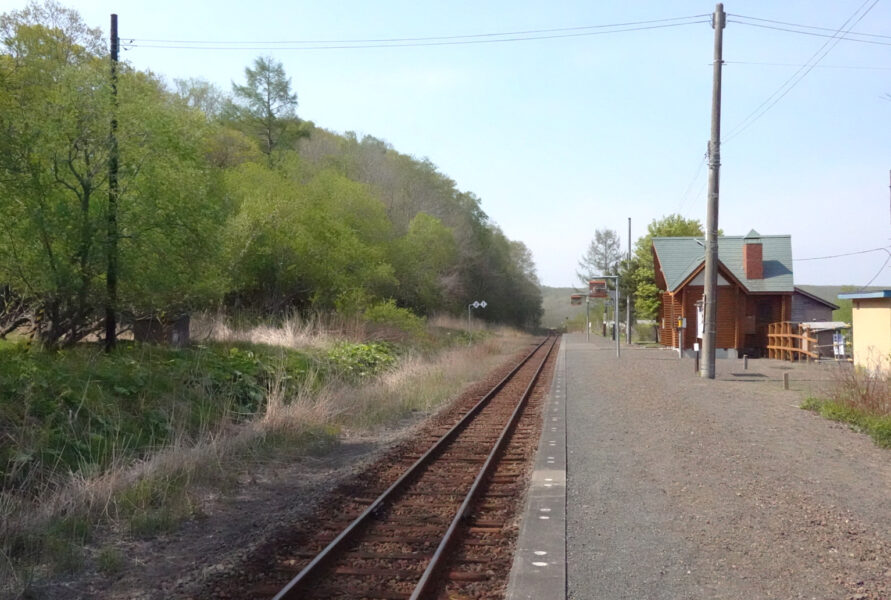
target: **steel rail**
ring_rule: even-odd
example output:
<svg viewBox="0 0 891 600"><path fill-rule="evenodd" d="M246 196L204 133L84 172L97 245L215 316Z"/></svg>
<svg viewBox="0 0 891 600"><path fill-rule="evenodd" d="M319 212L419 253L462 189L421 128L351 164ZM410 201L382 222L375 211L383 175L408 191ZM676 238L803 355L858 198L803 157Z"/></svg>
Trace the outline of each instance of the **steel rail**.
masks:
<svg viewBox="0 0 891 600"><path fill-rule="evenodd" d="M476 498L484 480L489 474L496 461L497 454L501 451L515 426L523 410L556 343L556 336L544 358L541 362L504 428L469 490L466 496L414 590L409 600L420 600L424 594L430 592L435 576L443 561L442 560L456 536L457 531L462 521L469 516L471 505Z"/></svg>
<svg viewBox="0 0 891 600"><path fill-rule="evenodd" d="M315 575L330 558L374 515L379 512L383 504L421 472L422 468L430 462L433 456L457 435L531 358L540 349L546 344L550 335L539 344L521 361L450 429L419 458L388 488L382 493L308 564L274 596L272 600L293 600L298 587Z"/></svg>

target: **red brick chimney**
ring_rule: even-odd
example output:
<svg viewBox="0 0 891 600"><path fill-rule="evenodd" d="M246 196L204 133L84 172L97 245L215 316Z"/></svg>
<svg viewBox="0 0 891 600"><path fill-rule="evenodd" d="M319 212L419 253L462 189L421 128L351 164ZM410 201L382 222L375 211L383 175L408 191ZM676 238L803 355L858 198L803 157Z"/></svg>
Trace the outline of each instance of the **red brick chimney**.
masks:
<svg viewBox="0 0 891 600"><path fill-rule="evenodd" d="M743 268L747 279L763 279L763 261L762 246L761 242L756 240L747 238L744 242L743 255Z"/></svg>

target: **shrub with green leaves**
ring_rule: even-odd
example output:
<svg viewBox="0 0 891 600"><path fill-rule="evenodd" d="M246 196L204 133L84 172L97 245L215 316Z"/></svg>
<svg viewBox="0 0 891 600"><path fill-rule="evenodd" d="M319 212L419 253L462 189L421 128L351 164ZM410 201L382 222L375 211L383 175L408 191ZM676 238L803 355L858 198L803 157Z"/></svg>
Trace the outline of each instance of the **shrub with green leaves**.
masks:
<svg viewBox="0 0 891 600"><path fill-rule="evenodd" d="M334 367L335 372L349 380L354 381L374 376L396 365L397 358L392 344L372 342L373 343L341 343L337 345L328 352L327 358Z"/></svg>
<svg viewBox="0 0 891 600"><path fill-rule="evenodd" d="M424 334L426 326L426 319L418 316L409 309L397 307L395 301L391 299L385 302L379 303L367 309L364 313L365 320L370 323L391 327L407 333L419 339Z"/></svg>
<svg viewBox="0 0 891 600"><path fill-rule="evenodd" d="M123 343L115 354L105 354L97 346L84 345L51 353L20 343L0 345L0 490L24 485L37 490L40 482L56 473L74 472L89 475L102 472L112 461L144 458L176 437L195 438L225 422L246 420L263 408L269 384L276 379L287 391L304 380L308 367L308 357L296 351L248 344L214 344L181 349Z"/></svg>

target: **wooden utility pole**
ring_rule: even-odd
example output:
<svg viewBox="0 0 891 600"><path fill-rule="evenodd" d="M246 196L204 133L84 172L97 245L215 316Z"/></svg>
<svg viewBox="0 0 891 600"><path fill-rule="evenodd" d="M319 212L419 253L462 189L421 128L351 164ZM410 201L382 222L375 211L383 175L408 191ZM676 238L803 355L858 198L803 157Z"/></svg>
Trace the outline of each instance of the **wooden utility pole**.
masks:
<svg viewBox="0 0 891 600"><path fill-rule="evenodd" d="M105 324L105 352L111 352L116 345L117 279L118 238L117 207L119 197L118 176L117 110L118 106L117 93L117 73L119 46L117 15L112 13L111 18L110 43L111 57L110 72L111 94L112 94L109 161L109 195L108 200L106 258L107 262L107 290Z"/></svg>
<svg viewBox="0 0 891 600"><path fill-rule="evenodd" d="M632 296L630 292L629 292L626 298L626 343L630 345L632 340L631 325L631 302ZM631 219L629 216L628 221L628 238L627 265L630 270L631 252ZM631 289L629 285L629 290Z"/></svg>
<svg viewBox="0 0 891 600"><path fill-rule="evenodd" d="M721 88L723 32L725 25L725 15L722 3L717 3L713 19L714 41L713 86L711 124L711 134L709 148L709 168L706 241L704 305L703 359L699 376L715 379L716 340L718 242L717 238L719 198Z"/></svg>

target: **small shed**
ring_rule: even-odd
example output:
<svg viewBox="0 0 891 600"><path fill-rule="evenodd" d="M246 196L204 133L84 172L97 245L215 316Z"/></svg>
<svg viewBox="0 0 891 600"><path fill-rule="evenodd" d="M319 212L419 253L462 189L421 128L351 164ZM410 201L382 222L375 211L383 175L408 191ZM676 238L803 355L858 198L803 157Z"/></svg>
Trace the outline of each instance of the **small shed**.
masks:
<svg viewBox="0 0 891 600"><path fill-rule="evenodd" d="M816 340L815 344L809 345L804 349L814 352L821 358L846 359L844 338L846 330L850 329L850 325L844 322L832 321L810 321L800 323L799 328L806 331L808 336ZM838 338L839 334L843 338Z"/></svg>
<svg viewBox="0 0 891 600"><path fill-rule="evenodd" d="M839 299L852 299L853 351L853 360L856 365L874 372L879 371L891 372L891 289L877 291L846 293L838 295Z"/></svg>
<svg viewBox="0 0 891 600"><path fill-rule="evenodd" d="M833 311L838 310L839 306L800 287L795 286L792 297L791 318L792 321L801 323L810 322L831 322Z"/></svg>

